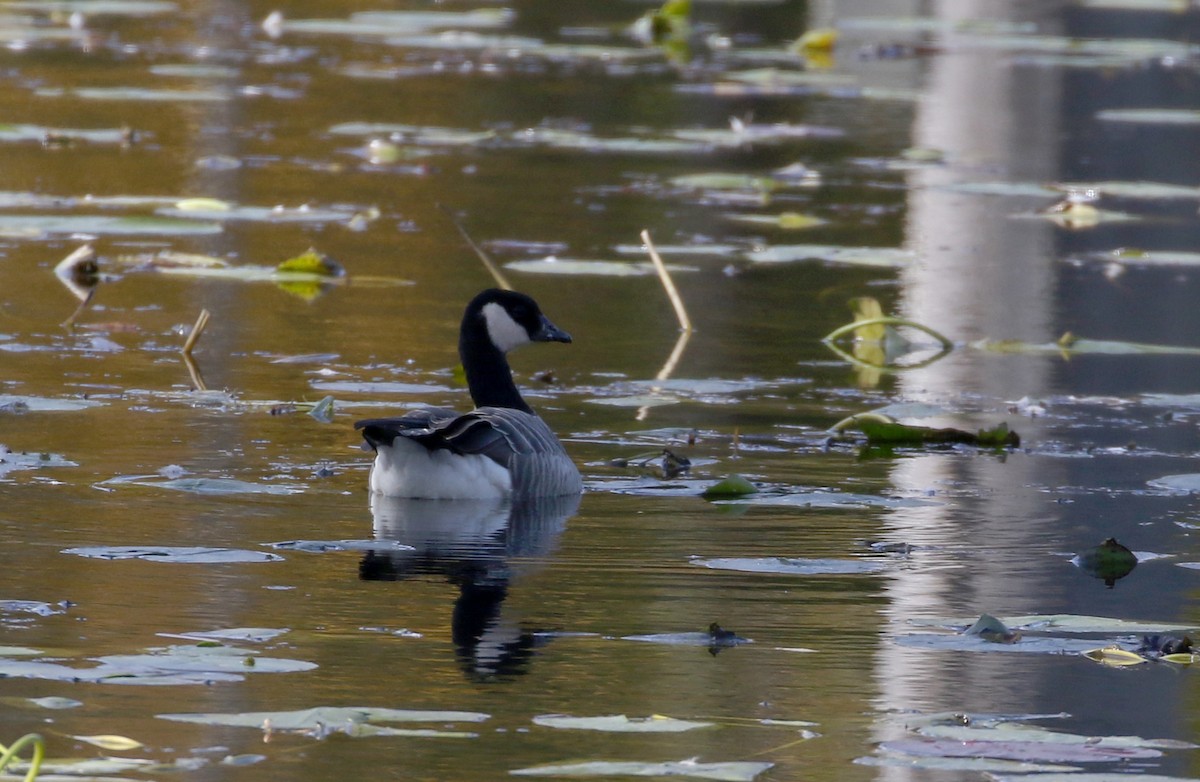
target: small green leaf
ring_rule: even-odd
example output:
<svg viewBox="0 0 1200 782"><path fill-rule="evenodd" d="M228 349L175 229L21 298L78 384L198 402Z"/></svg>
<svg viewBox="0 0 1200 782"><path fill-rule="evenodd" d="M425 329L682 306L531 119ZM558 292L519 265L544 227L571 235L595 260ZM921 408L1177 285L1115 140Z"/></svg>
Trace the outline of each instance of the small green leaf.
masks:
<svg viewBox="0 0 1200 782"><path fill-rule="evenodd" d="M738 497L756 493L759 491L749 480L738 474L731 474L730 476L709 487L703 492L702 496L709 499Z"/></svg>

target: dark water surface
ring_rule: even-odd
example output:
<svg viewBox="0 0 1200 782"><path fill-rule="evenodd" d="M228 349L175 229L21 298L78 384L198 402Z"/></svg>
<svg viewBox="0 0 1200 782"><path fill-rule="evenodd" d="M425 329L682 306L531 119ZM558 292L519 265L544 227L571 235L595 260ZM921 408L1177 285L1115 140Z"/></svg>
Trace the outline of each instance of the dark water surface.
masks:
<svg viewBox="0 0 1200 782"><path fill-rule="evenodd" d="M275 6L186 2L104 12L80 3L0 3L0 292L0 482L0 601L0 624L0 646L36 649L28 658L0 652L0 742L39 730L54 757L129 756L182 765L207 778L326 780L338 776L489 781L538 765L588 761L754 763L710 772L757 780L984 779L983 770L928 771L928 758L876 746L905 736L915 713L1068 714L1036 723L1082 735L1194 740L1195 671L1159 661L1117 670L1076 655L914 646L919 619L1064 613L1196 625L1196 501L1150 481L1195 471L1200 355L1032 350L1069 332L1087 339L1200 348L1195 261L1113 263L1115 249L1197 253L1200 124L1105 120L1111 109L1196 109L1197 82L1197 13L1103 11L1065 3L696 2L690 53L674 60L623 33L649 4L555 0L486 4L503 22L432 46L425 36L466 27L463 18L408 37L320 32L288 22L383 10L469 11L464 3L302 3L288 8L279 38L259 26ZM590 490L578 502L527 507L370 501L352 421L418 403L466 405L453 346L463 303L493 280L460 236L447 210L502 264L546 257L638 263L643 228L662 246L697 329L670 367L678 326L656 277L503 272L576 339L514 356L517 379L580 464ZM1006 421L1024 441L1008 453L965 448L873 454L825 441L835 421L892 403L937 405L942 414L916 422L975 429ZM947 335L958 347L936 362L885 372L853 366L820 344L860 295ZM439 718L389 726L475 735L326 737L162 720L158 714L267 712L343 706L477 712L482 722ZM120 257L170 250L271 267L312 247L342 262L348 277L322 290L131 269ZM102 658L191 643L172 635L231 628L287 631L245 643L233 668L159 658L157 679L144 659L103 682L9 662L57 663L87 673ZM1163 183L1195 192L1134 198L1110 184L1095 207L1137 219L1062 225L1034 214L1064 197L1052 183ZM789 243L903 249L912 255L902 266L753 262L755 250ZM688 732L622 733L535 725L549 714L663 716L717 723ZM335 209L326 221L184 209L186 223L100 224L82 218L167 217L174 202L198 197L243 207ZM182 562L84 557L67 550L88 547L207 547L271 561ZM714 190L672 178L715 173L762 177L797 163L819 171L819 185ZM52 273L57 261L90 241L105 275L85 310ZM1111 536L1144 558L1111 588L1068 562ZM1095 770L1200 777L1194 749L1166 748L1158 757L1076 764ZM693 460L679 478L611 462L668 448ZM698 492L734 472L764 489L747 502L707 503ZM178 348L202 307L213 315L193 355L208 392L196 391ZM786 50L806 28L842 31L831 61ZM733 221L728 215L808 213L828 222L802 231ZM1114 43L1050 52L1049 35L1155 40L1136 55ZM422 127L391 139L393 160L370 160L368 141L387 143L388 129L340 134L347 122ZM714 621L754 642L710 651L703 635ZM131 736L146 747L107 753L72 736ZM335 398L332 422L279 404ZM1139 631L1091 633L1095 645L1137 646ZM86 91L115 87L193 92L134 96ZM77 699L76 708L52 711L28 698ZM982 350L977 341L1022 340L1026 349ZM532 38L474 48L472 35ZM765 83L737 74L765 67L783 72ZM877 552L866 541L911 545L908 554ZM796 559L818 559L820 573L788 572ZM273 672L270 657L297 661L296 670ZM322 553L313 541L358 541Z"/></svg>

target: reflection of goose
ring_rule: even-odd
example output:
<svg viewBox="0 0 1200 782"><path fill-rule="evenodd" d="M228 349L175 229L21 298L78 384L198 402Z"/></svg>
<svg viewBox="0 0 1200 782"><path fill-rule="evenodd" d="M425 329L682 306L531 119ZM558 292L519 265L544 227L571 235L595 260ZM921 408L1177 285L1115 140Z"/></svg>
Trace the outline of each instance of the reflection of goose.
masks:
<svg viewBox="0 0 1200 782"><path fill-rule="evenodd" d="M354 426L362 430L367 445L377 453L369 484L372 492L388 496L441 499L561 496L582 492L581 475L550 428L526 404L515 385L505 353L529 342L571 342L571 336L550 323L532 298L516 292L491 289L478 294L466 307L460 331L459 352L476 409L461 415L445 408L423 408L407 412L403 417L359 421Z"/></svg>
<svg viewBox="0 0 1200 782"><path fill-rule="evenodd" d="M360 576L365 580L399 581L419 574L439 574L461 589L451 620L452 636L462 667L472 676L522 673L535 645L535 634L511 617L501 615L510 580L522 570L519 558L548 556L569 519L578 510L579 494L521 500L417 500L374 495L370 498L376 539L399 542L414 547L414 551L368 551L360 561Z"/></svg>

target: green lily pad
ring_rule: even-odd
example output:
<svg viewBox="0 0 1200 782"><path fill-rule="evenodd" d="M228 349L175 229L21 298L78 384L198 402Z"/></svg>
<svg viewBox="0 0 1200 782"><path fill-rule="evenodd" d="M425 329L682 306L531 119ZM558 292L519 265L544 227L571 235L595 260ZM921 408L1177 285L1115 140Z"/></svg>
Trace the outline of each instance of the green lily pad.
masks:
<svg viewBox="0 0 1200 782"><path fill-rule="evenodd" d="M542 765L513 770L509 774L527 776L577 777L617 777L621 776L652 777L680 776L698 779L717 780L724 782L751 782L760 774L773 767L774 763L745 761L725 762L700 762L693 759L673 762L597 761Z"/></svg>
<svg viewBox="0 0 1200 782"><path fill-rule="evenodd" d="M828 224L827 220L811 215L793 212L784 212L776 215L764 214L728 213L723 216L727 219L736 222L751 225L775 228L783 230L806 230Z"/></svg>
<svg viewBox="0 0 1200 782"><path fill-rule="evenodd" d="M211 547L153 546L87 546L65 549L62 553L91 558L111 560L132 559L141 559L158 562L197 564L257 563L282 561L283 557L265 552Z"/></svg>
<svg viewBox="0 0 1200 782"><path fill-rule="evenodd" d="M758 488L742 476L737 474L733 474L705 489L702 496L709 499L724 498L733 498L740 497L758 492Z"/></svg>
<svg viewBox="0 0 1200 782"><path fill-rule="evenodd" d="M645 718L630 718L624 715L613 715L593 717L576 717L561 715L538 715L532 720L535 725L560 729L581 730L590 730L621 733L631 732L638 733L673 733L689 731L700 728L713 727L715 723L683 720L657 715Z"/></svg>
<svg viewBox="0 0 1200 782"><path fill-rule="evenodd" d="M755 263L786 263L804 261L819 261L828 263L868 267L897 268L907 266L916 260L915 253L897 248L875 247L855 247L820 245L776 245L746 253L746 258Z"/></svg>

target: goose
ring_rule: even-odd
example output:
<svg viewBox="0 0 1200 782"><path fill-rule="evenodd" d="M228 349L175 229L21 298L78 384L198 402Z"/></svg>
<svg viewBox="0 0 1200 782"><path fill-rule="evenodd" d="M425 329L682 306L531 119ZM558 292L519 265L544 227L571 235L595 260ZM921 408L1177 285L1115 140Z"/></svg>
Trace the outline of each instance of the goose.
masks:
<svg viewBox="0 0 1200 782"><path fill-rule="evenodd" d="M513 379L506 353L530 342L572 342L571 336L550 322L532 298L516 291L488 289L475 296L465 308L460 331L459 352L475 409L463 414L447 408L418 408L399 417L361 420L354 425L364 436L364 450L375 450L375 459L368 482L371 492L384 496L429 499L482 499L505 497L520 499L578 494L583 490L580 473L551 429L524 401Z"/></svg>

